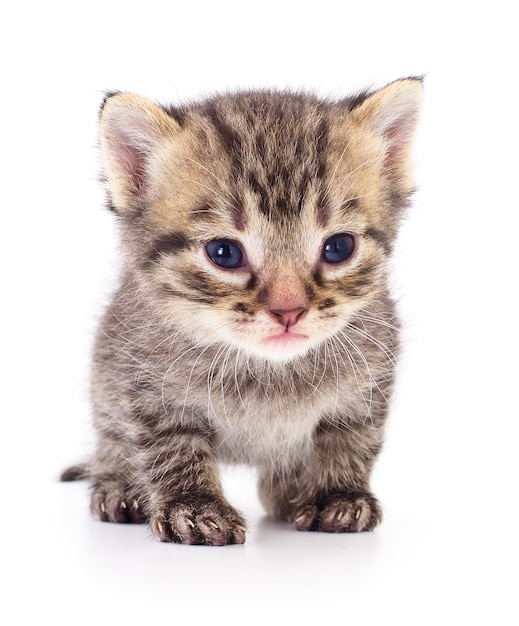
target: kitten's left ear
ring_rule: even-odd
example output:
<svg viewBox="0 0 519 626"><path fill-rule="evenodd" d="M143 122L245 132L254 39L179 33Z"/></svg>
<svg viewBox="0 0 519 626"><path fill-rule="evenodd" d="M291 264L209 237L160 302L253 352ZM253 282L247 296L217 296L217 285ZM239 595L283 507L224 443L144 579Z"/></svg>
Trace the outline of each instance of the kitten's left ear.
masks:
<svg viewBox="0 0 519 626"><path fill-rule="evenodd" d="M396 81L358 101L353 100L351 114L356 123L365 128L383 141L383 149L385 153L385 165L391 176L408 190L412 189L412 183L410 179L410 153L414 134L417 123L422 101L422 78L407 78Z"/></svg>

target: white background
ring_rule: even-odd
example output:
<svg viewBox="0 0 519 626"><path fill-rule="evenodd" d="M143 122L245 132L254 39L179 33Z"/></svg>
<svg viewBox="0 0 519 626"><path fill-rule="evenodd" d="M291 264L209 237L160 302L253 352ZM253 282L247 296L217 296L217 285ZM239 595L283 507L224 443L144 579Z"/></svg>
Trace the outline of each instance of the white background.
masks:
<svg viewBox="0 0 519 626"><path fill-rule="evenodd" d="M310 624L321 620L335 624L518 624L517 381L518 322L517 289L518 194L517 21L513 2L444 1L318 2L153 2L4 2L0 17L0 125L2 433L1 566L3 576L0 620L6 624L205 624ZM115 233L97 180L96 117L104 89L131 90L161 101L177 101L228 88L258 86L305 87L336 96L412 74L426 74L425 105L416 145L418 191L395 258L396 291L406 323L406 348L386 444L372 483L385 508L385 522L376 532L357 536L301 533L265 518L256 499L252 470L236 468L224 473L228 496L251 522L246 546L213 548L166 545L153 541L145 527L101 524L89 518L87 485L57 483L61 468L87 455L91 442L87 388L89 348L96 317L111 290L115 269Z"/></svg>

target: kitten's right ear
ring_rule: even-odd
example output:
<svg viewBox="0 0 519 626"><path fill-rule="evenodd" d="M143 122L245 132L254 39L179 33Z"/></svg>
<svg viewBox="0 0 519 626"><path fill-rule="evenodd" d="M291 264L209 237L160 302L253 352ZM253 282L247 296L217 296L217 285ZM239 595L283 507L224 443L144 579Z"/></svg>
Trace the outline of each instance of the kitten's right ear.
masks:
<svg viewBox="0 0 519 626"><path fill-rule="evenodd" d="M145 98L127 93L108 94L100 111L99 128L99 136L103 157L106 181L114 210L122 213L142 203L144 195L153 183L160 157L161 149L168 139L178 132L178 124L161 108Z"/></svg>
<svg viewBox="0 0 519 626"><path fill-rule="evenodd" d="M406 193L413 188L410 159L411 147L421 105L423 88L421 77L411 77L395 81L375 92L362 95L351 102L352 118L358 126L369 131L370 135L382 142L381 147L384 154L385 167L395 183Z"/></svg>

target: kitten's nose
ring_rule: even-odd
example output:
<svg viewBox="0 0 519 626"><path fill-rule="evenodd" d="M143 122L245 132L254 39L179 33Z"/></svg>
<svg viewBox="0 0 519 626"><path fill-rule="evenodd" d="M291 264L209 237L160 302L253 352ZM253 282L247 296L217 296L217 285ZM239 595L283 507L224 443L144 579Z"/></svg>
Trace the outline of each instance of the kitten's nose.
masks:
<svg viewBox="0 0 519 626"><path fill-rule="evenodd" d="M271 309L269 310L273 317L283 326L288 329L289 327L294 326L297 322L301 321L308 311L309 310L303 307L299 307L292 309Z"/></svg>

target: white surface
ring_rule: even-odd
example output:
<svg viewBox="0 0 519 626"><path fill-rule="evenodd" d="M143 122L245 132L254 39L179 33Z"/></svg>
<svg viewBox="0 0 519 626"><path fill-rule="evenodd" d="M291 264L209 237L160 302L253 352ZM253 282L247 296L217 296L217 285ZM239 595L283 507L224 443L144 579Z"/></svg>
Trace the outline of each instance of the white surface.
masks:
<svg viewBox="0 0 519 626"><path fill-rule="evenodd" d="M516 19L510 2L364 2L361 9L323 0L315 7L299 2L211 3L103 2L77 4L53 1L21 3L2 9L0 47L2 62L1 136L2 400L2 593L0 620L6 624L223 623L310 624L322 619L335 624L518 624L517 438L518 262ZM58 471L88 452L90 439L87 391L89 345L96 315L110 290L115 254L112 217L102 210L103 196L97 183L96 116L104 89L132 90L166 102L230 87L274 85L312 88L336 95L403 76L427 73L424 112L417 147L419 192L401 239L395 264L406 327L406 353L386 444L372 483L385 508L385 522L375 533L346 536L302 533L264 518L256 498L252 470L233 468L224 474L230 500L247 515L251 526L246 545L212 549L154 543L145 527L103 524L90 520L86 484L57 484Z"/></svg>

